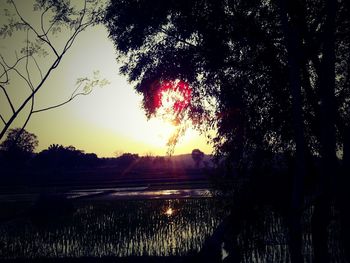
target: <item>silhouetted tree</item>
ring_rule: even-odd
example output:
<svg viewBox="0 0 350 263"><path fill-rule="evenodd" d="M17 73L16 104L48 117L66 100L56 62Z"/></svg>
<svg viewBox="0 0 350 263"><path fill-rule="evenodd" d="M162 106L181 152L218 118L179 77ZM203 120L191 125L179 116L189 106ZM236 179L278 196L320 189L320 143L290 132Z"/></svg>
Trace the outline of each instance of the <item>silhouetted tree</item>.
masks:
<svg viewBox="0 0 350 263"><path fill-rule="evenodd" d="M116 159L118 166L123 167L123 168L127 167L137 160L139 158L138 154L126 153L125 153L120 156L116 158Z"/></svg>
<svg viewBox="0 0 350 263"><path fill-rule="evenodd" d="M4 164L10 168L15 168L24 164L33 154L35 149L38 145L38 140L36 135L20 128L16 128L8 130L6 139L1 143L0 148L3 154L3 158L7 161Z"/></svg>
<svg viewBox="0 0 350 263"><path fill-rule="evenodd" d="M69 170L78 168L80 169L89 168L97 166L101 163L99 159L96 154L92 153L85 153L81 150L76 149L74 146L69 146L65 147L61 145L56 144L52 144L46 149L37 154L34 162L35 166L39 169L48 169L54 172L59 172L70 169Z"/></svg>
<svg viewBox="0 0 350 263"><path fill-rule="evenodd" d="M198 149L196 149L192 150L192 153L191 153L193 161L194 161L197 168L198 168L200 164L204 157L204 153Z"/></svg>
<svg viewBox="0 0 350 263"><path fill-rule="evenodd" d="M326 227L329 223L329 202L334 196L334 188L337 177L337 166L336 150L348 149L349 105L349 24L349 1L308 0L304 1L278 0L274 1L217 1L211 0L199 1L111 1L107 10L106 23L119 54L126 61L119 71L127 76L135 85L135 89L143 94L143 103L149 117L156 113L155 99L162 84L170 80L182 80L192 87L192 104L183 110L198 128L216 127L218 132L214 140L216 154L219 160L226 160L226 168L233 174L257 164L254 157L263 153L271 159L278 154L287 155L289 170L295 174L283 194L290 197L286 204L290 208L291 261L301 262L301 237L300 218L306 192L305 182L311 174L310 170L316 157L322 158L321 171L316 178L319 191L311 194L317 198L314 225L321 235L315 241L315 258L327 261L327 249L323 249L327 241Z"/></svg>

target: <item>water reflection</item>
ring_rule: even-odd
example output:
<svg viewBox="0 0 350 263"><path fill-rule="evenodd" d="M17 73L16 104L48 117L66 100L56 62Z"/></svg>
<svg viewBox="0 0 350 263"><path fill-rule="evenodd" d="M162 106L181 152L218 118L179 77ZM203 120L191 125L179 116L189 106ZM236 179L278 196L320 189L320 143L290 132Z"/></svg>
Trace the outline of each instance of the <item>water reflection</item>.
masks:
<svg viewBox="0 0 350 263"><path fill-rule="evenodd" d="M108 195L103 197L103 199L107 199L134 198L146 198L150 199L173 198L177 198L206 197L210 197L212 196L210 190L206 189L178 189L170 190L166 189L168 190L155 190L133 191L119 191L111 193Z"/></svg>
<svg viewBox="0 0 350 263"><path fill-rule="evenodd" d="M163 213L170 218L171 216L175 215L176 210L178 212L180 211L178 211L174 208L174 204L173 200L168 200L167 199L166 204L163 210Z"/></svg>
<svg viewBox="0 0 350 263"><path fill-rule="evenodd" d="M184 255L191 251L199 251L206 237L210 235L223 218L213 200L209 198L201 198L199 199L150 200L124 200L96 202L76 202L74 211L69 216L57 219L57 223L53 217L45 224L35 224L29 216L25 217L0 225L0 258L15 258L22 257L26 258L41 257L76 257L91 256L95 257L108 256L116 256L120 257L129 256L155 255L159 256L178 255Z"/></svg>
<svg viewBox="0 0 350 263"><path fill-rule="evenodd" d="M166 209L165 214L170 217L171 216L173 215L174 211L171 207L170 207Z"/></svg>

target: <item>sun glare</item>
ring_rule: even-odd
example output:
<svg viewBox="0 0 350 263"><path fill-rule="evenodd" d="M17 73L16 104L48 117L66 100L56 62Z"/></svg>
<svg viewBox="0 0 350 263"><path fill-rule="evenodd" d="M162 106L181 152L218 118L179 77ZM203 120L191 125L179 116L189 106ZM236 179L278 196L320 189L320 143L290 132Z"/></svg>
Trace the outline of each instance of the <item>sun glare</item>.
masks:
<svg viewBox="0 0 350 263"><path fill-rule="evenodd" d="M162 147L166 146L167 143L172 134L176 131L176 127L173 124L162 119L154 119L152 122L153 126L153 130L157 133L152 136L148 137L153 139L151 143L155 146Z"/></svg>
<svg viewBox="0 0 350 263"><path fill-rule="evenodd" d="M165 144L169 146L174 145L178 142L179 136L184 129L185 122L186 110L190 107L192 95L192 90L190 86L185 82L181 80L177 80L173 81L163 81L159 83L155 86L155 94L153 98L153 106L155 110L155 116L164 122L158 130L160 134L159 137L163 143L163 139L167 139L166 140Z"/></svg>

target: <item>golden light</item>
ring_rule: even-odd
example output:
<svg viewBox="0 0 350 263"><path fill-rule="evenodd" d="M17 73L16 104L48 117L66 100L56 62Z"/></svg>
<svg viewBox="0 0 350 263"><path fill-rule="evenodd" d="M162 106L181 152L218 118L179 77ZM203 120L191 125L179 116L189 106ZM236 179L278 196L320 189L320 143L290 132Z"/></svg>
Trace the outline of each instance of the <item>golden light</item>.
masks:
<svg viewBox="0 0 350 263"><path fill-rule="evenodd" d="M38 153L53 143L65 145L72 145L86 152L94 152L100 157L112 157L116 151L136 153L142 155L150 153L157 155L166 155L168 139L175 133L177 129L173 113L181 111L189 105L191 97L191 89L182 81L165 81L159 94L159 116L148 120L142 107L142 95L135 92L132 86L124 76L116 74L120 65L116 64L114 44L109 39L107 29L101 25L88 28L80 35L70 51L52 76L47 81L43 90L36 94L36 106L40 108L60 103L66 100L75 88L77 78L88 76L95 70L99 70L102 77L107 79L111 83L103 88L96 88L90 95L78 98L65 106L54 110L41 113L33 116L28 124L27 129L38 136L39 140ZM205 138L190 128L176 146L176 154L190 153L196 147L211 153L212 147L206 143ZM1 42L0 53L9 54L15 54L14 50L22 41L14 41ZM12 82L11 91L19 94L18 98L21 99L22 85L16 85L21 79ZM28 1L19 1L26 18L30 18L32 9L26 7ZM22 114L13 127L22 125L28 114ZM52 60L45 57L42 62L43 67ZM168 119L160 115L168 113ZM35 22L37 17L33 16ZM0 102L0 107L4 106Z"/></svg>
<svg viewBox="0 0 350 263"><path fill-rule="evenodd" d="M171 207L170 207L166 209L165 214L166 215L169 217L173 215L174 211Z"/></svg>

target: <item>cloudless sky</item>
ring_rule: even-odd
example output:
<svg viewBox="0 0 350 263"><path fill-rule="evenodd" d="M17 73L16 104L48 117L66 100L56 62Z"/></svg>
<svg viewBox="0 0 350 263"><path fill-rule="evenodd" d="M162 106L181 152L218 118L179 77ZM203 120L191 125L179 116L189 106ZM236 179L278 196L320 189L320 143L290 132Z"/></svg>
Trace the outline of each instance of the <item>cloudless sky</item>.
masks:
<svg viewBox="0 0 350 263"><path fill-rule="evenodd" d="M93 71L99 70L101 78L107 79L110 83L102 88L96 87L91 94L79 97L62 107L33 115L26 129L38 136L39 145L36 151L44 149L54 143L66 146L71 145L86 152L93 152L101 157L114 156L116 152L129 152L142 154L165 155L167 150L166 142L174 130L174 126L159 118L147 119L141 106L142 96L133 90L132 84L128 83L125 76L121 76L118 72L118 64L112 41L108 37L107 29L100 25L88 29L80 34L73 46L64 57L61 63L36 96L35 103L37 109L60 103L68 99L75 88L76 81L79 77L92 76ZM207 153L211 153L212 147L208 145L206 137L190 128L180 140L175 149L175 154L190 153L194 148L198 148ZM0 52L10 63L15 61L15 49L19 53L20 47L24 45L23 33L20 37L15 35L10 38L0 40ZM19 105L20 101L28 94L28 89L15 73L11 73L10 95L15 101L15 105ZM27 6L20 6L25 18L36 23L38 18L31 11L30 4L26 1ZM9 117L9 109L2 92L0 98L0 111L5 117ZM26 111L11 127L17 127L22 126ZM64 38L64 34L60 33L51 41L60 42ZM35 67L31 65L33 80L39 75ZM51 57L49 56L38 61L44 67ZM0 0L1 8L3 12L5 0ZM23 5L24 1L16 1L21 5ZM4 23L3 17L0 24Z"/></svg>

